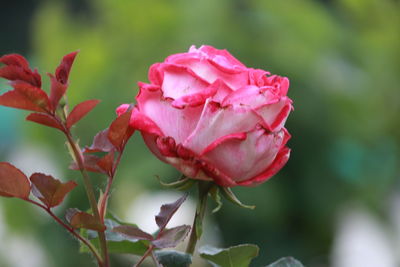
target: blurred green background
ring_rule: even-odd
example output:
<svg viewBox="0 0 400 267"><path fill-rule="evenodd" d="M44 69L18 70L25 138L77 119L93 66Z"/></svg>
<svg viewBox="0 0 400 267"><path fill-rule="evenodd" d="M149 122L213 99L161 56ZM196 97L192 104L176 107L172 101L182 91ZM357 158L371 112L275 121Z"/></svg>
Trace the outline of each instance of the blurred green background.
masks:
<svg viewBox="0 0 400 267"><path fill-rule="evenodd" d="M193 44L197 46L204 44L227 49L247 66L264 69L290 78L289 96L294 100L295 111L291 113L286 125L293 138L289 142L292 154L287 166L271 180L256 188L237 188L233 189L244 203L257 205L256 211L244 210L226 202L207 227L217 230L220 247L252 242L260 246L260 254L254 261L254 266L262 266L284 256L291 255L299 259L307 266L337 266L336 254L343 211L355 206L367 212L390 237L400 234L393 220L393 201L400 192L399 173L400 149L400 2L396 0L293 0L277 1L255 0L207 0L199 1L177 0L97 0L19 1L2 1L0 53L4 54L14 52L23 54L43 74L54 71L62 56L71 51L80 50L70 77L69 99L72 104L91 98L101 99L101 104L74 129L82 144L89 144L93 135L106 127L115 116L114 110L119 104L133 102L137 91L137 81L146 81L149 66L171 54L185 51ZM14 199L0 199L0 236L4 241L0 243L0 266L40 266L43 261L48 266L91 266L92 260L86 255L77 255L77 243L61 228L33 207ZM78 174L67 170L69 160L62 135L23 120L27 112L0 107L0 161L11 161L19 167L37 171L34 167L43 166L51 173L63 179L74 179L80 182ZM138 133L131 140L117 176L110 206L118 216L124 217L138 194L163 190L154 177L158 175L168 181L179 175L174 169L158 161L143 144ZM61 216L66 207L88 208L83 188L76 188L58 212ZM30 259L26 265L18 265L12 258L18 251ZM115 266L129 266L126 260L117 255L112 258ZM105 184L102 176L92 176L99 185ZM1 93L9 87L1 80ZM393 261L400 265L400 260L395 252Z"/></svg>

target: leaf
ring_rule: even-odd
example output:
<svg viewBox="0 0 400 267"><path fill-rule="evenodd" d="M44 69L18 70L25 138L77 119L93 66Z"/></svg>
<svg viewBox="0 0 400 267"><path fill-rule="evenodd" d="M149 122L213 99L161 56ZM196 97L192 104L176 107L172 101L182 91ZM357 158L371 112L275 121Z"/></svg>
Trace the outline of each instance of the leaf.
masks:
<svg viewBox="0 0 400 267"><path fill-rule="evenodd" d="M219 190L218 186L214 186L210 189L209 193L211 197L217 204L217 205L212 211L212 213L216 213L217 212L221 209L222 205L222 203L221 198L219 194Z"/></svg>
<svg viewBox="0 0 400 267"><path fill-rule="evenodd" d="M104 173L104 172L97 164L97 163L100 159L100 157L93 155L88 154L84 154L83 156L84 164L84 169L91 172ZM77 163L74 160L69 167L69 168L73 170L80 170L80 169Z"/></svg>
<svg viewBox="0 0 400 267"><path fill-rule="evenodd" d="M62 131L64 131L64 130L61 124L53 117L47 114L43 113L30 113L26 118L26 120L34 122L40 124L50 127L58 129Z"/></svg>
<svg viewBox="0 0 400 267"><path fill-rule="evenodd" d="M191 227L187 225L183 225L168 229L167 229L161 232L160 233L156 240L153 240L152 243L155 247L160 248L171 248L175 247L186 238L186 237L190 231Z"/></svg>
<svg viewBox="0 0 400 267"><path fill-rule="evenodd" d="M51 85L50 90L50 94L49 98L52 105L52 110L54 111L56 110L60 100L65 93L67 89L67 85L59 82L53 74L48 73L49 78L50 76Z"/></svg>
<svg viewBox="0 0 400 267"><path fill-rule="evenodd" d="M73 189L77 186L77 183L73 181L69 181L65 183L61 183L58 179L53 178L52 176L39 173L35 173L30 176L30 180L32 183L32 193L39 199L49 208L57 206L61 204L67 194Z"/></svg>
<svg viewBox="0 0 400 267"><path fill-rule="evenodd" d="M92 145L90 147L86 147L84 151L85 153L98 152L109 152L115 148L108 138L108 128L104 130L97 133L94 138L93 141Z"/></svg>
<svg viewBox="0 0 400 267"><path fill-rule="evenodd" d="M89 229L97 231L105 231L106 229L105 225L98 221L96 219L94 216L88 213L80 211L77 209L73 209L71 208L67 210L66 214L66 218L67 220L73 228L82 228Z"/></svg>
<svg viewBox="0 0 400 267"><path fill-rule="evenodd" d="M241 202L234 194L231 190L230 188L226 187L220 187L222 195L227 199L233 203L243 208L251 209L255 209L255 206L253 205L246 205Z"/></svg>
<svg viewBox="0 0 400 267"><path fill-rule="evenodd" d="M28 110L30 111L43 112L43 109L35 104L18 91L14 90L10 90L1 95L0 96L0 105L9 107L14 108Z"/></svg>
<svg viewBox="0 0 400 267"><path fill-rule="evenodd" d="M45 91L28 83L24 81L14 81L10 83L13 88L27 99L33 103L35 105L39 107L44 111L49 111L50 109L50 104L49 99Z"/></svg>
<svg viewBox="0 0 400 267"><path fill-rule="evenodd" d="M148 248L150 242L146 240L139 240L128 237L119 233L113 232L110 230L120 225L136 226L136 225L123 222L111 214L107 212L106 217L104 222L107 227L105 233L109 251L111 253L120 253L137 255L142 256ZM93 231L94 230L81 229L80 234L87 239L99 249L100 244L99 243L97 232ZM85 245L81 244L80 248L80 252L85 253L91 253Z"/></svg>
<svg viewBox="0 0 400 267"><path fill-rule="evenodd" d="M23 199L28 199L31 190L29 181L26 175L21 171L11 164L6 162L0 162L0 196L9 197L15 197Z"/></svg>
<svg viewBox="0 0 400 267"><path fill-rule="evenodd" d="M87 100L83 102L76 105L68 116L66 123L67 128L70 128L90 112L100 101L98 100Z"/></svg>
<svg viewBox="0 0 400 267"><path fill-rule="evenodd" d="M189 267L192 262L192 257L190 254L184 253L178 251L170 250L165 250L161 251L155 251L155 255L160 264L164 267Z"/></svg>
<svg viewBox="0 0 400 267"><path fill-rule="evenodd" d="M152 235L148 233L143 231L139 228L137 226L123 225L119 225L121 226L114 227L111 232L115 232L133 239L142 240L149 240L149 241L154 239Z"/></svg>
<svg viewBox="0 0 400 267"><path fill-rule="evenodd" d="M252 259L258 256L259 249L256 245L248 244L241 244L243 245L233 246L225 249L212 247L213 246L204 246L199 249L200 256L205 259L214 264L216 264L221 267L245 267L249 266Z"/></svg>
<svg viewBox="0 0 400 267"><path fill-rule="evenodd" d="M79 51L75 51L64 56L60 64L57 68L55 74L56 77L59 82L63 84L67 84L68 82L69 74L73 63L78 52Z"/></svg>
<svg viewBox="0 0 400 267"><path fill-rule="evenodd" d="M1 57L0 58L0 62L6 65L18 66L24 68L29 68L29 64L27 60L22 56L18 54L8 54Z"/></svg>
<svg viewBox="0 0 400 267"><path fill-rule="evenodd" d="M0 67L0 76L8 80L15 81L17 80L24 81L32 85L41 88L41 77L37 70L32 71L29 67L28 61L22 56L18 54L9 54L1 57L0 62L1 62L8 66Z"/></svg>
<svg viewBox="0 0 400 267"><path fill-rule="evenodd" d="M110 152L99 160L98 160L96 164L105 172L108 173L112 172L114 160L114 151L110 151Z"/></svg>
<svg viewBox="0 0 400 267"><path fill-rule="evenodd" d="M161 231L164 229L174 214L183 203L186 199L189 193L185 193L183 196L176 201L172 203L162 205L159 212L155 217L156 222Z"/></svg>
<svg viewBox="0 0 400 267"><path fill-rule="evenodd" d="M111 124L109 128L108 134L108 138L111 143L118 149L121 150L122 147L127 141L133 133L134 130L129 127L129 124L132 112L132 109L128 109L127 111L115 119Z"/></svg>
<svg viewBox="0 0 400 267"><path fill-rule="evenodd" d="M284 257L273 263L265 267L304 267L304 265L300 262L292 257Z"/></svg>

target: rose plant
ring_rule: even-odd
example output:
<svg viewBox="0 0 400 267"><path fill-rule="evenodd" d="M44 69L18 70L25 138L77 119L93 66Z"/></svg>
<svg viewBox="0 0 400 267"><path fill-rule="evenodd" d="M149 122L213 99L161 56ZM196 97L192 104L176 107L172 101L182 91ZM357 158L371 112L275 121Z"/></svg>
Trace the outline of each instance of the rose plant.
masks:
<svg viewBox="0 0 400 267"><path fill-rule="evenodd" d="M292 108L292 101L287 96L289 80L260 69L248 68L225 50L219 50L207 45L196 49L193 45L188 52L169 56L163 62L152 65L149 71L149 83L139 82L139 92L136 105L124 104L117 108L117 117L107 128L95 135L91 146L81 148L73 136L72 128L98 104L99 100L87 100L78 104L70 111L66 94L69 83L69 74L77 52L70 53L64 57L54 74L48 74L51 82L49 93L42 89L41 75L36 70L32 70L24 57L16 54L6 55L0 58L0 76L8 80L13 88L0 96L0 105L31 111L26 120L56 129L65 135L73 161L69 168L80 171L91 209L86 212L73 208L67 209L64 220L53 213L52 209L62 203L66 197L78 184L74 181L63 182L47 174L35 173L28 177L16 167L6 162L0 162L0 196L19 198L42 209L79 241L83 252L90 252L96 260L99 267L110 267L109 253L129 253L142 256L134 266L139 266L149 255L158 267L188 266L202 232L202 220L205 215L208 196L212 197L218 205L214 212L222 206L220 193L229 200L243 207L254 208L240 202L229 188L237 186L255 186L269 179L283 167L289 158L290 149L285 145L291 136L283 126ZM129 223L122 222L107 210L110 191L127 142L136 130L140 132L149 149L161 160L177 168L183 174L180 179L165 186L187 191L195 184L198 188L198 202L192 226L183 225L172 228L167 227L169 221L186 198L188 193L173 203L163 205L155 219L159 229L154 233L148 233ZM223 249L203 247L199 250L200 256L218 266L247 266L258 253L258 246L246 244ZM97 172L105 175L107 183L97 196L88 172ZM185 239L191 231L186 253L162 250L165 248L173 248ZM290 258L278 262L290 266L301 266Z"/></svg>

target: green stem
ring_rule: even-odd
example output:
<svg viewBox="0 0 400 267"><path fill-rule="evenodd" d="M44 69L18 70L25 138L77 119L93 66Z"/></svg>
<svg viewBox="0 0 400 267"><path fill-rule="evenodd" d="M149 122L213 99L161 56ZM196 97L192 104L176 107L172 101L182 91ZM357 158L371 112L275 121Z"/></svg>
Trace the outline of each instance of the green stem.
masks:
<svg viewBox="0 0 400 267"><path fill-rule="evenodd" d="M188 244L186 249L186 253L193 255L194 253L197 242L200 238L202 234L202 222L205 214L208 195L208 193L212 186L212 183L208 182L200 181L198 183L198 201L196 209L196 213L194 219L190 236Z"/></svg>
<svg viewBox="0 0 400 267"><path fill-rule="evenodd" d="M87 194L93 215L97 221L102 222L99 212L93 186L90 180L90 178L84 167L84 162L81 150L79 146L74 141L69 131L66 131L65 133L68 141L73 151L75 158L75 160L79 168L82 175L84 184L85 190ZM104 267L109 267L109 261L108 250L104 231L98 231L98 233L102 255L103 255Z"/></svg>

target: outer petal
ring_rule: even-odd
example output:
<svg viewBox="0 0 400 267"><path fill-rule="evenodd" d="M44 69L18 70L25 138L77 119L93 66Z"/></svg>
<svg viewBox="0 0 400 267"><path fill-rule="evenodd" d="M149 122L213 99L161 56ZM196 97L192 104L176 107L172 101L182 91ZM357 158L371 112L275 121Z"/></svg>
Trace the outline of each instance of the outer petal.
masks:
<svg viewBox="0 0 400 267"><path fill-rule="evenodd" d="M266 180L270 178L274 175L285 165L289 158L290 154L290 149L286 147L285 147L280 150L272 164L260 174L256 176L255 177L245 181L239 182L238 185L245 186L255 186L266 181Z"/></svg>
<svg viewBox="0 0 400 267"><path fill-rule="evenodd" d="M248 76L248 69L241 67L237 64L235 68L229 69L216 63L207 56L206 55L200 56L189 53L188 55L182 54L175 55L169 59L168 63L171 63L185 67L189 69L199 77L210 84L215 82L218 78L221 80L233 90L236 90L248 84L249 77Z"/></svg>
<svg viewBox="0 0 400 267"><path fill-rule="evenodd" d="M161 91L150 91L142 88L137 98L138 106L138 110L149 119L154 122L165 136L171 136L178 143L182 143L192 132L195 128L201 114L202 107L188 107L181 109L174 108L171 104L172 101L168 99L163 99Z"/></svg>
<svg viewBox="0 0 400 267"><path fill-rule="evenodd" d="M206 150L202 158L203 158L209 162L211 162L227 175L237 182L244 181L249 179L257 175L267 168L274 160L283 143L286 142L285 131L281 131L277 133L268 133L261 127L257 127L248 133L247 134L247 138L243 140L238 138L234 139L230 138L217 143L212 150Z"/></svg>
<svg viewBox="0 0 400 267"><path fill-rule="evenodd" d="M162 89L164 97L172 98L173 99L177 99L183 96L190 95L203 92L209 87L209 83L204 80L188 68L184 66L169 64L162 64L159 70L163 72L164 78L162 84Z"/></svg>
<svg viewBox="0 0 400 267"><path fill-rule="evenodd" d="M195 130L192 133L183 143L184 146L199 154L214 141L224 136L237 133L247 132L254 128L256 124L261 123L262 119L256 114L250 110L250 111L246 108L233 106L229 106L225 108L220 107L218 103L207 100L200 118Z"/></svg>

